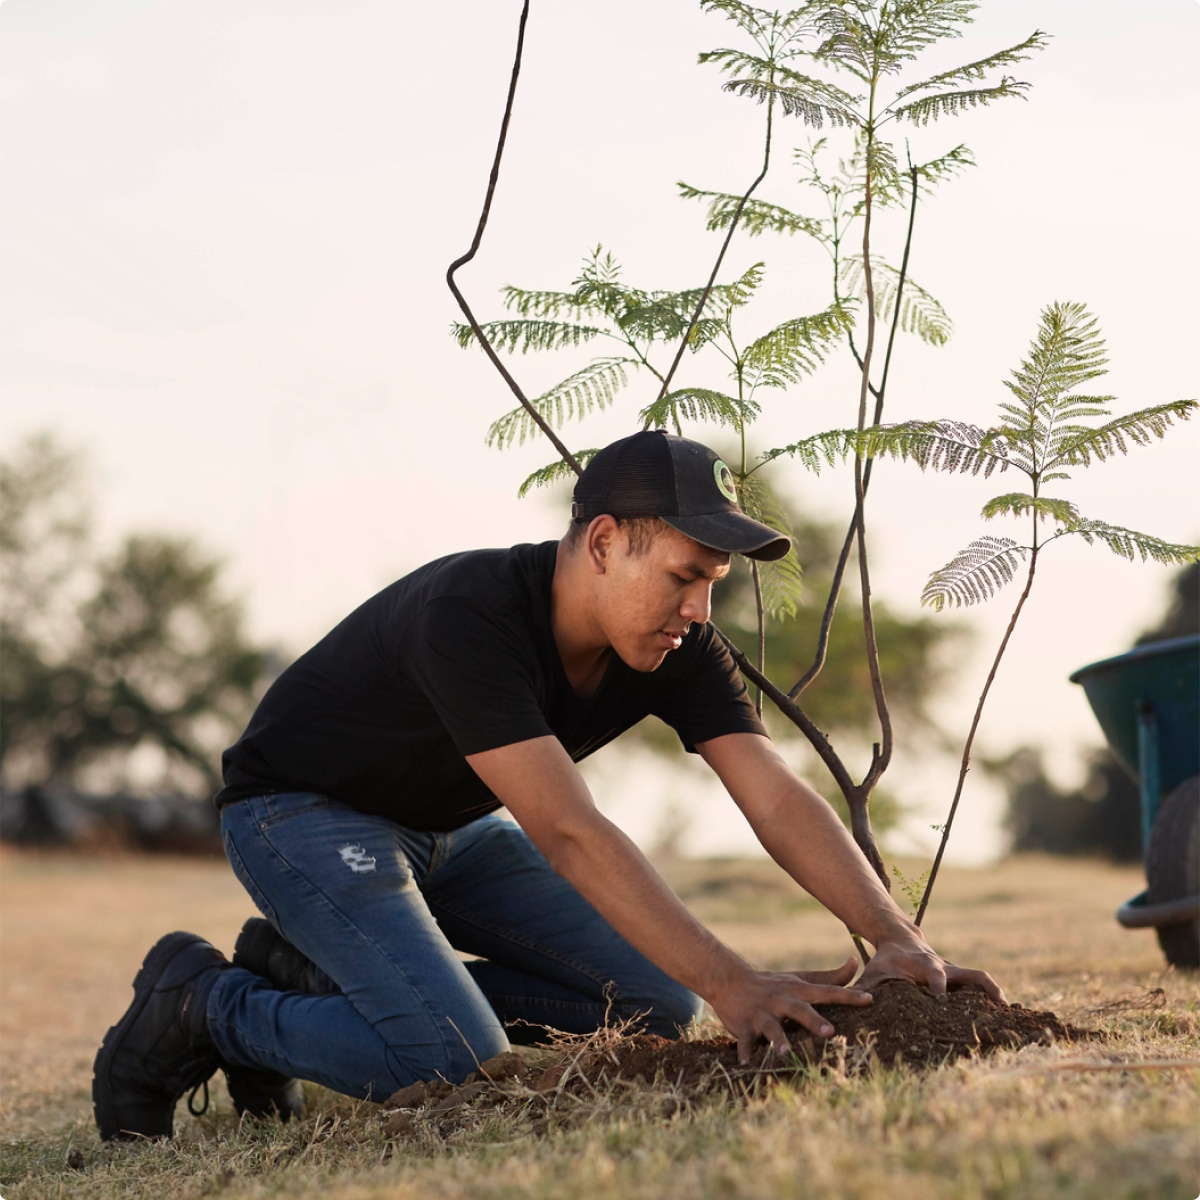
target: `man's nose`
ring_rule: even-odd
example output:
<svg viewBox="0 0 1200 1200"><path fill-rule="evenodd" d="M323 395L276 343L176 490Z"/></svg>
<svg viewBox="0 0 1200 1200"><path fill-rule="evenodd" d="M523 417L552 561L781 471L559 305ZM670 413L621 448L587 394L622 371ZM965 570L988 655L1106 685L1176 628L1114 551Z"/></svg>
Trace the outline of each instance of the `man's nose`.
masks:
<svg viewBox="0 0 1200 1200"><path fill-rule="evenodd" d="M711 613L711 582L706 581L687 590L679 614L690 622L704 623L708 621Z"/></svg>

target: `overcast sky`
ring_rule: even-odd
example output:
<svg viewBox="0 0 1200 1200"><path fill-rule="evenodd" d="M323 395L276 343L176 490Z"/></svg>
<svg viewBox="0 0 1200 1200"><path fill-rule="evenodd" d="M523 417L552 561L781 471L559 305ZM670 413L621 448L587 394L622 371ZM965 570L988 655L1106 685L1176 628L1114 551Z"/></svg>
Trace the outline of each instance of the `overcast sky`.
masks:
<svg viewBox="0 0 1200 1200"><path fill-rule="evenodd" d="M564 522L563 497L516 500L517 482L552 455L542 444L504 455L483 446L485 428L513 402L482 356L457 350L447 333L458 314L443 275L474 234L508 78L520 4L483 0L420 6L385 0L5 0L0 7L0 349L4 358L3 449L31 430L51 429L91 456L97 522L108 540L135 529L189 533L227 561L229 588L245 599L253 634L298 652L380 585L444 551L557 536ZM1047 50L1014 72L1033 83L1028 102L1012 101L913 133L915 155L927 157L966 141L979 166L931 197L918 216L912 273L951 312L956 336L940 351L906 341L894 366L890 418L950 416L987 424L1050 301L1082 300L1097 314L1108 343L1118 411L1200 394L1194 367L1199 3L1189 0L990 0L967 35L930 61L931 68L978 58L1042 28L1055 36ZM566 288L588 248L603 242L644 287L696 286L717 250L698 206L676 199L676 181L740 192L756 174L762 109L722 94L715 69L695 65L698 52L737 41L735 28L687 0L533 3L521 87L496 204L480 255L458 278L480 317L498 316L500 285ZM1099 734L1069 671L1125 649L1165 605L1168 571L1122 562L1103 548L1054 546L984 723L984 744L994 753L1031 740L1050 748L1061 770ZM979 503L1017 483L935 479L886 464L872 491L878 595L913 609L924 578L980 532ZM1200 538L1197 474L1200 421L1062 488L1087 514L1184 542ZM728 274L768 262L761 322L821 307L826 286L819 254L803 246L737 238ZM757 432L761 448L851 421L852 379L831 370L786 396ZM947 729L958 735L1014 595L970 614L979 646L942 708ZM795 505L844 514L851 483L843 472L808 478L793 469L776 477ZM787 153L810 133L796 120L779 124L775 169L758 194L801 208ZM621 407L566 440L584 447L630 431L645 383ZM531 392L566 374L569 363L518 359L513 369ZM921 767L900 761L893 775L911 793ZM977 845L988 845L989 801L980 799Z"/></svg>

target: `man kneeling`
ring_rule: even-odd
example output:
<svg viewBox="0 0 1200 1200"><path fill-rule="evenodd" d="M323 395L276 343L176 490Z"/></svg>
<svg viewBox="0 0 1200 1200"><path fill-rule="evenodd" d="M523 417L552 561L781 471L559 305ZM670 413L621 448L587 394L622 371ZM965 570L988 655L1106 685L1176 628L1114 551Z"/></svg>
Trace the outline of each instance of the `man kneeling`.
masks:
<svg viewBox="0 0 1200 1200"><path fill-rule="evenodd" d="M195 934L171 933L151 950L135 982L133 1005L106 1037L95 1064L95 1113L102 1137L170 1136L177 1098L223 1068L239 1111L289 1116L303 1105L297 1078L377 1101L420 1079L459 1080L512 1042L537 1041L550 1029L581 1033L618 1020L673 1038L697 1018L703 998L737 1040L743 1060L762 1039L784 1051L786 1017L825 1037L833 1031L812 1004L870 1004L870 984L900 976L943 994L948 984L976 983L1002 998L989 976L944 962L895 905L827 803L791 772L771 743L730 656L708 621L712 587L728 572L731 553L769 561L788 553L789 539L740 512L728 469L708 447L655 430L614 442L596 455L576 484L571 526L561 541L452 555L420 568L368 600L273 682L245 733L224 757L225 788L217 796L227 857L263 916L247 923L231 963ZM575 764L651 713L659 717L715 771L769 853L811 894L874 945L877 953L856 989L854 959L829 972L757 971L696 921L628 838L598 812Z"/></svg>

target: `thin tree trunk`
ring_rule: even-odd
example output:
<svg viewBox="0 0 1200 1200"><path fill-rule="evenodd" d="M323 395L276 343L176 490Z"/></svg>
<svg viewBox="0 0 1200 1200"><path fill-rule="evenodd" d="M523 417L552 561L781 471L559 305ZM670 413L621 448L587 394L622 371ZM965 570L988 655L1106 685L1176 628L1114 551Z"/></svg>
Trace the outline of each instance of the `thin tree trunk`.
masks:
<svg viewBox="0 0 1200 1200"><path fill-rule="evenodd" d="M990 669L976 707L964 747L955 791L937 850L914 922L919 926L925 914L949 838L970 765L970 755L976 733L989 692L1022 610L1030 593L1037 564L1038 548L1035 544L1033 548L1025 586L1016 605Z"/></svg>

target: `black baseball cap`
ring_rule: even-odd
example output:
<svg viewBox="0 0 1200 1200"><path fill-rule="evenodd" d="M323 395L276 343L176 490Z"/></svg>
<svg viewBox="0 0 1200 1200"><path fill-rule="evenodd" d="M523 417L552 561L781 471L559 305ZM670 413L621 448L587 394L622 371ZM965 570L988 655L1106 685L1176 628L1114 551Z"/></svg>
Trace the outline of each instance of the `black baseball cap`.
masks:
<svg viewBox="0 0 1200 1200"><path fill-rule="evenodd" d="M738 505L732 472L713 450L697 442L656 430L645 430L610 444L595 454L575 484L572 517L574 522L590 522L604 513L619 518L657 517L705 547L762 561L773 561L784 557L792 547L788 536L743 514Z"/></svg>

